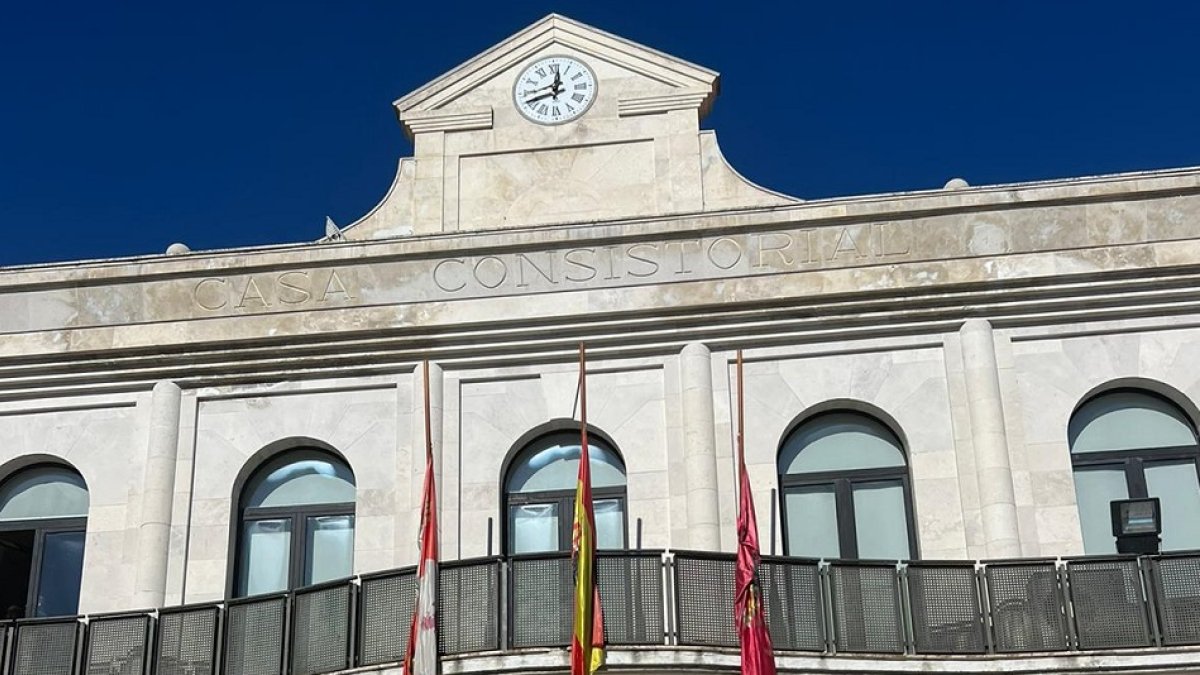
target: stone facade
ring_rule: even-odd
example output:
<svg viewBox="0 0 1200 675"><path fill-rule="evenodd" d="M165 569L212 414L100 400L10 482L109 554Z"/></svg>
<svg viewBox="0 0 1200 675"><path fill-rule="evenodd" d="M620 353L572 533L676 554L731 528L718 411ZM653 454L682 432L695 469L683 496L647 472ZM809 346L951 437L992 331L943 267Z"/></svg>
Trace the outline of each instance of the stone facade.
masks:
<svg viewBox="0 0 1200 675"><path fill-rule="evenodd" d="M489 524L501 519L501 475L513 445L532 428L574 415L576 344L586 340L590 354L589 421L611 438L627 462L629 523L640 520L645 548L734 550L733 357L744 349L748 458L764 545L782 551L781 530L770 523L780 441L798 418L836 405L869 411L894 424L908 451L919 557L927 559L1068 556L1083 552L1065 429L1076 405L1106 387L1136 384L1164 393L1200 420L1200 336L1195 291L1200 267L1200 170L1192 169L804 202L747 183L723 161L714 134L698 127L718 91L716 73L553 15L395 103L415 147L381 204L339 234L314 243L0 269L0 479L43 458L66 460L84 476L91 496L80 612L99 612L222 599L229 593L236 482L274 450L314 439L339 450L357 476L356 571L365 572L413 564L423 463L421 360L430 359L444 558L487 556ZM600 84L595 107L578 122L545 128L522 119L512 105L512 79L525 63L547 54L568 54L592 64ZM725 669L729 657L710 654L684 666ZM489 670L455 663L447 671Z"/></svg>

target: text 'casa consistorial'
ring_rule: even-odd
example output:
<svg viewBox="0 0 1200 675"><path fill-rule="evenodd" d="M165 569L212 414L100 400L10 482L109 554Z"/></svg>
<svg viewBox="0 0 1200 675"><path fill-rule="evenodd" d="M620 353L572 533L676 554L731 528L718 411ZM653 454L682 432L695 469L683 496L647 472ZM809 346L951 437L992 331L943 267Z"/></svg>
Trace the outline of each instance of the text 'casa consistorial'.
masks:
<svg viewBox="0 0 1200 675"><path fill-rule="evenodd" d="M198 308L210 312L232 311L249 313L280 308L314 307L332 303L345 303L358 297L344 278L348 274L333 268L321 270L292 270L281 272L230 277L207 277L196 282L193 292L193 301Z"/></svg>
<svg viewBox="0 0 1200 675"><path fill-rule="evenodd" d="M844 227L803 229L569 248L535 252L496 253L440 259L432 269L432 281L439 290L448 294L523 292L561 287L679 280L691 277L706 278L868 264L910 254L909 234L892 223L870 223Z"/></svg>

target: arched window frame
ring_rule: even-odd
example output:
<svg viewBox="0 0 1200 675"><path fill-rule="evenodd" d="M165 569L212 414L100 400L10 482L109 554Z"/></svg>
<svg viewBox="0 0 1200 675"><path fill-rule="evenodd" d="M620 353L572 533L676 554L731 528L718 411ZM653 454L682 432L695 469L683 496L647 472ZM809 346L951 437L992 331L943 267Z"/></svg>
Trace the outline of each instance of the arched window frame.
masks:
<svg viewBox="0 0 1200 675"><path fill-rule="evenodd" d="M24 612L24 617L51 616L55 614L40 614L38 605L43 563L45 559L47 537L77 533L83 537L86 545L87 515L0 521L0 531L7 532L33 531L32 552ZM60 462L42 461L21 468L0 479L0 488L6 487L10 481L16 480L28 472L44 469L52 469L75 475L88 493L90 506L90 492L81 474L72 466ZM75 589L75 608L66 614L75 614L78 610L78 598L80 589L77 585ZM18 617L6 617L0 613L0 619ZM5 612L7 608L0 607L0 612Z"/></svg>
<svg viewBox="0 0 1200 675"><path fill-rule="evenodd" d="M871 482L900 481L906 512L906 529L911 560L919 560L919 552L911 484L910 457L906 444L894 425L881 414L846 407L825 406L800 416L783 435L777 453L777 464L782 536L785 555L791 555L786 498L789 489L833 485L840 560L859 560L853 496L853 486ZM890 433L894 440L894 444L904 458L903 466L812 472L788 474L783 472L781 462L784 450L790 438L808 425L819 423L824 417L835 414L847 414L861 417L880 425Z"/></svg>
<svg viewBox="0 0 1200 675"><path fill-rule="evenodd" d="M560 516L558 526L559 552L570 551L574 509L575 489L549 490L535 492L509 493L508 486L510 476L526 454L542 443L558 438L578 444L581 440L578 421L566 420L557 420L541 426L524 434L509 450L500 478L501 514L501 550L504 555L512 555L513 540L511 507L521 505L555 503ZM614 500L620 503L622 539L622 548L629 549L627 482L620 486L592 487L593 502L604 500ZM623 474L628 477L624 458L616 444L603 431L588 425L589 445L604 446L618 459Z"/></svg>
<svg viewBox="0 0 1200 675"><path fill-rule="evenodd" d="M1150 497L1146 476L1146 462L1165 462L1176 461L1191 462L1200 477L1200 443L1162 447L1136 448L1120 450L1104 450L1088 452L1074 452L1072 439L1068 436L1068 451L1071 457L1073 475L1082 470L1118 465L1123 469L1129 499L1138 499ZM1068 427L1082 411L1098 399L1112 394L1127 393L1136 394L1160 401L1175 409L1188 424L1193 436L1197 438L1197 427L1193 415L1171 397L1143 386L1118 386L1095 391L1083 399L1072 413Z"/></svg>
<svg viewBox="0 0 1200 675"><path fill-rule="evenodd" d="M293 455L298 462L303 454L314 453L346 468L357 486L357 480L348 461L327 445L309 439L308 443L291 445L285 449L274 451L269 447L262 458L249 464L251 468L243 471L243 477L236 483L234 511L235 519L231 534L233 544L230 548L230 571L226 597L235 598L248 596L241 591L246 571L243 559L247 545L244 533L246 523L265 520L290 519L289 562L287 592L304 586L308 518L332 516L351 516L357 533L356 502L322 503L264 507L260 506L244 506L257 482L273 464L280 463L280 467L287 465L286 459Z"/></svg>

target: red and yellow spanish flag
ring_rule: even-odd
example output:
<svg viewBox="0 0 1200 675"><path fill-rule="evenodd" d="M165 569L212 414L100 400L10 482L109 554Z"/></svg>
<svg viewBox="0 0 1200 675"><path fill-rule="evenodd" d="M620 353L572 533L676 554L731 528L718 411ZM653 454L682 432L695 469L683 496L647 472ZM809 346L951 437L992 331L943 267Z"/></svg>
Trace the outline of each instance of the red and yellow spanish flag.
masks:
<svg viewBox="0 0 1200 675"><path fill-rule="evenodd" d="M757 570L761 560L755 511L745 460L744 437L744 408L742 355L740 349L737 353L737 408L738 428L737 437L739 500L736 531L738 540L735 574L735 623L739 637L742 675L776 675L776 670L771 639L765 619L761 590L757 575Z"/></svg>
<svg viewBox="0 0 1200 675"><path fill-rule="evenodd" d="M575 587L572 637L570 651L571 675L590 675L600 668L604 661L604 638L603 617L595 573L596 543L595 523L591 488L589 447L587 431L586 372L584 347L581 343L579 385L581 409L581 449L574 512L572 547L575 575Z"/></svg>

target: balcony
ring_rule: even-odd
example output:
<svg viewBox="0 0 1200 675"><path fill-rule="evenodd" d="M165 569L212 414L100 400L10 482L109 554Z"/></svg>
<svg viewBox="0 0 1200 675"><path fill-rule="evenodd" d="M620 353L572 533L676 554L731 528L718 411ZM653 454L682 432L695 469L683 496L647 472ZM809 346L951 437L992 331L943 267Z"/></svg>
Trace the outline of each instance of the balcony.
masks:
<svg viewBox="0 0 1200 675"><path fill-rule="evenodd" d="M997 660L1024 659L1022 670L1162 670L1200 665L1200 630L1200 553L1179 555L903 564L765 558L761 571L766 616L781 668L853 672L986 672L1010 669ZM143 612L2 622L3 675L311 675L348 669L393 670L405 651L416 583L414 568L358 576L287 593ZM601 554L597 566L612 667L737 669L737 639L733 624L733 555L716 553L627 551ZM572 563L565 554L443 562L439 582L439 642L446 674L509 670L565 670L572 611Z"/></svg>

